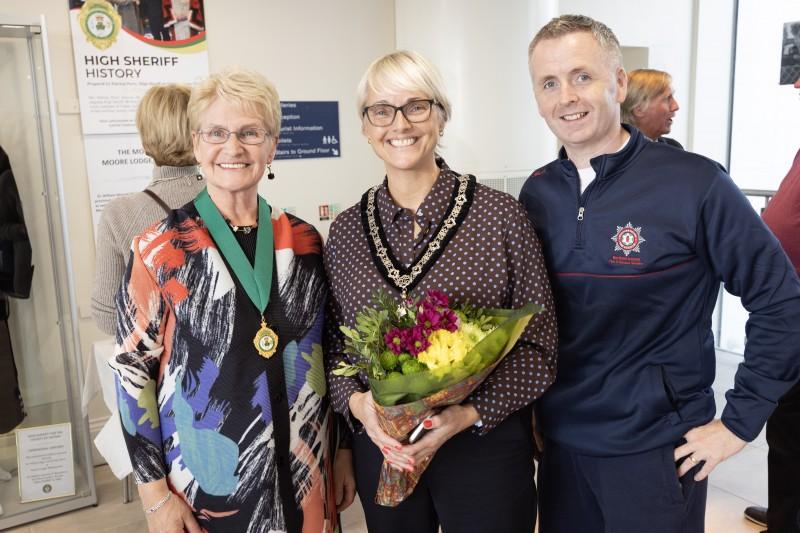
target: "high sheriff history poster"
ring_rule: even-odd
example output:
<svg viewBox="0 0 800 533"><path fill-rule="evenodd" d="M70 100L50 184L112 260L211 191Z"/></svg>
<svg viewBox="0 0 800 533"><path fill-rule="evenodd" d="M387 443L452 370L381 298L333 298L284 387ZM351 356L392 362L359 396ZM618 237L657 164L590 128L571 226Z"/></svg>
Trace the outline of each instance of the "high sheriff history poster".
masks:
<svg viewBox="0 0 800 533"><path fill-rule="evenodd" d="M209 73L204 14L200 0L69 0L70 19L81 115L94 224L96 228L102 208L113 197L141 190L149 183L153 162L142 150L135 125L135 111L142 96L153 84L182 83L191 85Z"/></svg>

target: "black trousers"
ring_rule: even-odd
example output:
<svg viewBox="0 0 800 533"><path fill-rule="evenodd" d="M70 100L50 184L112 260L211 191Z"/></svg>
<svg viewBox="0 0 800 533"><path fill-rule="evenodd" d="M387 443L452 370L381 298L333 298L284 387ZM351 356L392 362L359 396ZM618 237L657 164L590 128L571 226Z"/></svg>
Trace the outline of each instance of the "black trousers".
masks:
<svg viewBox="0 0 800 533"><path fill-rule="evenodd" d="M777 407L767 422L766 438L769 446L768 459L768 509L767 520L769 533L800 533L800 381L779 400Z"/></svg>
<svg viewBox="0 0 800 533"><path fill-rule="evenodd" d="M453 437L439 449L412 494L396 507L385 507L374 503L383 455L364 432L354 436L354 465L358 492L365 514L368 530L377 533L437 533L440 525L443 533L533 533L536 519L536 492L534 480L533 443L530 407L515 413L484 436L476 435L467 430Z"/></svg>
<svg viewBox="0 0 800 533"><path fill-rule="evenodd" d="M539 469L539 533L703 533L708 479L696 483L693 477L701 467L702 462L678 479L673 445L637 454L615 457L596 457L576 454L547 438Z"/></svg>

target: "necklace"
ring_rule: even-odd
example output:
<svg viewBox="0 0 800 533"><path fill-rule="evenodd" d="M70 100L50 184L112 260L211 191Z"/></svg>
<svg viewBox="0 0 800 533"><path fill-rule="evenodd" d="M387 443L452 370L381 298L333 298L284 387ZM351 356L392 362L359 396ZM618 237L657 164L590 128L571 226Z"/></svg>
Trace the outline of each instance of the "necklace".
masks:
<svg viewBox="0 0 800 533"><path fill-rule="evenodd" d="M244 226L245 225L240 226L233 224L228 219L224 219L234 233L239 232L245 234L249 234L253 229L258 227L258 222L252 225Z"/></svg>
<svg viewBox="0 0 800 533"><path fill-rule="evenodd" d="M370 189L362 196L361 213L363 229L367 235L373 261L384 279L406 298L408 294L419 282L438 259L467 215L472 202L476 179L473 175L457 176L456 178L456 185L446 212L433 237L419 256L408 268L404 267L392 252L387 241L380 220L378 207L375 200L375 195L382 185L378 185Z"/></svg>

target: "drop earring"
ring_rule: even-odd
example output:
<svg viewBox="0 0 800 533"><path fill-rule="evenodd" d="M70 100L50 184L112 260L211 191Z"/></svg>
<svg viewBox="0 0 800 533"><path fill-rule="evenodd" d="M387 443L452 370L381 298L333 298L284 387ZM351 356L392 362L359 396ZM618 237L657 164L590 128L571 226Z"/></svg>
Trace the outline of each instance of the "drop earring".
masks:
<svg viewBox="0 0 800 533"><path fill-rule="evenodd" d="M271 165L268 164L268 171L267 178L268 180L272 180L276 177L275 176L271 169Z"/></svg>
<svg viewBox="0 0 800 533"><path fill-rule="evenodd" d="M197 162L196 167L197 172L196 173L196 177L197 181L202 181L204 177L203 175L202 166L200 162Z"/></svg>

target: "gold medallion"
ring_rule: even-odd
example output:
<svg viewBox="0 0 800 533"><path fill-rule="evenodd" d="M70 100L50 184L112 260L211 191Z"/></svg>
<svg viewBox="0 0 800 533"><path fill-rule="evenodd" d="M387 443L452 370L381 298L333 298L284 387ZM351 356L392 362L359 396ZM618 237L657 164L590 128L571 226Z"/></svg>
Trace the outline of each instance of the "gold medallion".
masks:
<svg viewBox="0 0 800 533"><path fill-rule="evenodd" d="M261 327L254 338L253 342L256 349L264 358L268 359L276 353L278 345L278 337L276 333L267 326L263 318L261 319Z"/></svg>

